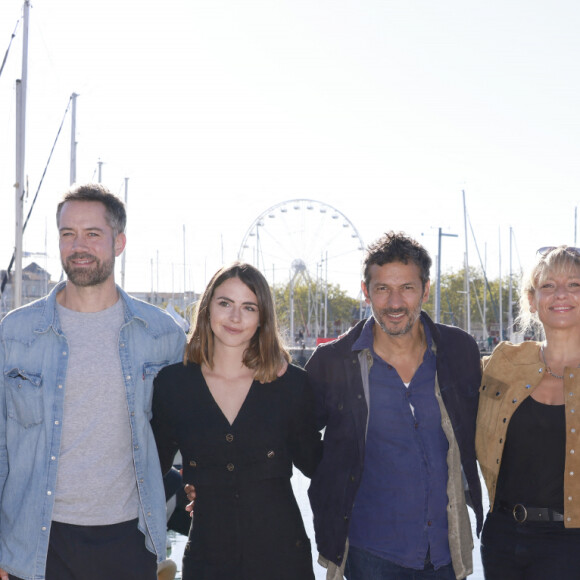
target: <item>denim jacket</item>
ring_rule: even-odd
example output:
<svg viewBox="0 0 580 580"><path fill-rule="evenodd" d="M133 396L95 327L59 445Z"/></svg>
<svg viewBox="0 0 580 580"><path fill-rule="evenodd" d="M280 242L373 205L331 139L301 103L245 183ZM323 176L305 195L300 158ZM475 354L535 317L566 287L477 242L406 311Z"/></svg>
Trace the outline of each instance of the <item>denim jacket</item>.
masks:
<svg viewBox="0 0 580 580"><path fill-rule="evenodd" d="M56 312L56 295L64 286L64 282L55 287L49 295L8 314L0 326L0 566L11 574L27 580L40 580L44 579L57 476L68 353L68 344ZM118 288L124 307L124 322L120 331L118 347L125 385L128 412L132 436L134 465L140 505L139 528L145 535L147 548L156 554L159 562L166 556L166 509L162 477L155 444L150 426L153 379L162 367L182 360L185 342L185 334L170 317L157 308L133 298ZM79 472L79 485L91 474ZM106 469L107 465L95 465L95 469Z"/></svg>

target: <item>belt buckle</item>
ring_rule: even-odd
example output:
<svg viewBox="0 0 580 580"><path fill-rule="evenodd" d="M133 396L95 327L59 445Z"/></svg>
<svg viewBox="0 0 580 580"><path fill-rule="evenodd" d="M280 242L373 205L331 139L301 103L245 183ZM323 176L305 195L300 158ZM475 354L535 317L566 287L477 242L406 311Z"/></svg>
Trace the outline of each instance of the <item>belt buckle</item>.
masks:
<svg viewBox="0 0 580 580"><path fill-rule="evenodd" d="M528 514L526 509L524 505L520 504L516 504L512 510L512 514L514 518L517 523L524 523L527 519Z"/></svg>

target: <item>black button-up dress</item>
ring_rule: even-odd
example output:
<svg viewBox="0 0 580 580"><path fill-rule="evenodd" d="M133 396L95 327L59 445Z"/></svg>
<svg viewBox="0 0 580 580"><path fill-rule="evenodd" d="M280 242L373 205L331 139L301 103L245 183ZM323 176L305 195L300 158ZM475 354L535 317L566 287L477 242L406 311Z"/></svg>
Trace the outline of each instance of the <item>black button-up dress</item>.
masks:
<svg viewBox="0 0 580 580"><path fill-rule="evenodd" d="M166 366L155 379L152 424L164 473L170 469L177 450L181 452L183 463L183 480L196 486L195 513L184 554L182 580L308 580L314 578L310 545L290 483L293 463L309 478L313 475L322 453L322 443L314 422L312 393L304 371L291 365L283 376L268 384L253 383L233 424L229 423L211 394L198 364Z"/></svg>

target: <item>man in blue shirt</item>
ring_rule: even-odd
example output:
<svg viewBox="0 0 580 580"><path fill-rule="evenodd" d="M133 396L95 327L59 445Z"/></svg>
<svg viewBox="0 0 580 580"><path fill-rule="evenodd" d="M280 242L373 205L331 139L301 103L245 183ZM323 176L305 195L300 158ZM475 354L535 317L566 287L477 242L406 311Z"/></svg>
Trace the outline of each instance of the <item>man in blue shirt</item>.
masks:
<svg viewBox="0 0 580 580"><path fill-rule="evenodd" d="M466 504L474 506L479 534L482 518L481 492L475 457L474 438L480 376L479 351L473 338L459 329L433 323L421 307L429 298L431 258L425 248L402 233L390 232L369 247L364 264L363 291L373 314L336 341L319 347L305 366L315 389L318 426L324 429L324 456L309 489L320 561L328 568L327 579L369 580L420 579L454 580L464 578L472 572L472 536Z"/></svg>
<svg viewBox="0 0 580 580"><path fill-rule="evenodd" d="M169 315L126 294L114 281L114 259L124 251L126 214L122 202L101 185L80 186L67 193L57 209L61 260L68 278L44 298L8 314L0 325L0 580L100 580L104 578L131 580L157 580L157 563L165 558L166 509L162 475L150 423L153 378L162 367L182 360L186 336Z"/></svg>

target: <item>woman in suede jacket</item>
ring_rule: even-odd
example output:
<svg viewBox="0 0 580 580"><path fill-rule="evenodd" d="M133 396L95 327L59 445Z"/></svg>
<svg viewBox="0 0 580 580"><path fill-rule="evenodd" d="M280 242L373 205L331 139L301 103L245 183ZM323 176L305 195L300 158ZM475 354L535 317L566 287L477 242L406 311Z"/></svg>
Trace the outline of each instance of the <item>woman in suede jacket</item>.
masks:
<svg viewBox="0 0 580 580"><path fill-rule="evenodd" d="M476 433L476 452L489 494L490 510L484 525L481 543L482 561L486 580L529 580L553 578L571 579L580 577L580 315L580 250L565 246L540 248L537 261L524 283L521 294L520 325L524 331L535 325L546 338L543 342L500 343L491 356L484 359Z"/></svg>

